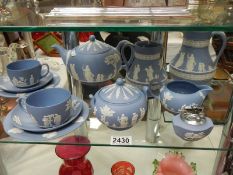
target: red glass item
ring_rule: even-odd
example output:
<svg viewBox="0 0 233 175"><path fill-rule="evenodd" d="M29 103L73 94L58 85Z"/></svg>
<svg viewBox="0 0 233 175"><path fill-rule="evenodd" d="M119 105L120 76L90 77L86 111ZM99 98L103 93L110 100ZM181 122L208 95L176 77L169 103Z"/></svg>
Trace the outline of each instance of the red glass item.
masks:
<svg viewBox="0 0 233 175"><path fill-rule="evenodd" d="M129 162L125 161L120 161L118 162L117 162L112 166L111 171L112 175L134 175L135 171L135 169L133 165Z"/></svg>
<svg viewBox="0 0 233 175"><path fill-rule="evenodd" d="M95 34L92 32L80 32L78 33L79 41L84 42L89 41L90 34L91 35Z"/></svg>
<svg viewBox="0 0 233 175"><path fill-rule="evenodd" d="M93 175L94 173L93 168L91 163L87 158L86 160L85 155L89 152L90 148L90 146L70 145L57 145L55 149L56 155L65 161L64 162L60 167L59 174L60 175ZM80 144L90 144L90 142L87 137L79 136L71 136L63 139L58 143L68 143L75 144L73 143Z"/></svg>

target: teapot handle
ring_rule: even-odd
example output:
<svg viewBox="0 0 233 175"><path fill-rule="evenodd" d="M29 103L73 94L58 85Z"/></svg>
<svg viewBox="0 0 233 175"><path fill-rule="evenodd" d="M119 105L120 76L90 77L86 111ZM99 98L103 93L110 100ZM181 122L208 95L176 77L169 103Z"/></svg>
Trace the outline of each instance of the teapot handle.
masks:
<svg viewBox="0 0 233 175"><path fill-rule="evenodd" d="M134 55L134 44L130 43L131 42L128 42L124 43L121 49L121 54L122 60L124 65L123 66L123 70L124 68L127 72L128 71L131 65L134 60L135 56ZM131 50L131 54L130 57L128 61L127 60L125 53L125 50L128 46Z"/></svg>
<svg viewBox="0 0 233 175"><path fill-rule="evenodd" d="M225 33L223 32L215 31L217 32L212 32L212 36L215 35L219 35L222 41L222 45L220 50L216 58L216 60L214 64L215 66L223 53L224 49L226 48L227 40Z"/></svg>

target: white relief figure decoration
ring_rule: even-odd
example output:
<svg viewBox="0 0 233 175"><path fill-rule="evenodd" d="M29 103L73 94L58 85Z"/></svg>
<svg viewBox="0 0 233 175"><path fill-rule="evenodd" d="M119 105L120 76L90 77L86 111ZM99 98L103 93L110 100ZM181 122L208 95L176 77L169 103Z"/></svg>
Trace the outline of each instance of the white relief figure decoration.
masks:
<svg viewBox="0 0 233 175"><path fill-rule="evenodd" d="M120 128L125 128L129 127L128 124L128 118L129 117L125 116L125 114L122 114L119 118L118 116L118 121L120 124Z"/></svg>
<svg viewBox="0 0 233 175"><path fill-rule="evenodd" d="M19 77L19 81L16 77L13 77L12 81L15 85L20 86L26 86L27 85L26 81L27 80L22 77Z"/></svg>
<svg viewBox="0 0 233 175"><path fill-rule="evenodd" d="M105 120L109 117L113 117L113 116L115 112L116 111L114 111L106 105L102 107L100 107L101 119L101 121L107 124L109 123Z"/></svg>
<svg viewBox="0 0 233 175"><path fill-rule="evenodd" d="M42 133L42 137L49 139L53 138L53 137L57 136L57 132L51 132L43 134Z"/></svg>
<svg viewBox="0 0 233 175"><path fill-rule="evenodd" d="M153 70L152 66L147 67L149 68L145 68L145 69L147 76L146 81L149 82L153 80L154 79L154 75L152 74L154 74L154 70Z"/></svg>
<svg viewBox="0 0 233 175"><path fill-rule="evenodd" d="M97 80L97 82L101 82L104 81L104 75L102 74L97 74L96 82Z"/></svg>
<svg viewBox="0 0 233 175"><path fill-rule="evenodd" d="M166 108L167 106L167 101L169 101L173 99L174 98L170 92L164 92L162 103L163 103Z"/></svg>
<svg viewBox="0 0 233 175"><path fill-rule="evenodd" d="M22 125L22 124L19 117L16 115L14 115L13 118L13 120L16 124L21 125Z"/></svg>
<svg viewBox="0 0 233 175"><path fill-rule="evenodd" d="M140 121L145 115L145 111L146 113L145 109L146 108L140 108Z"/></svg>
<svg viewBox="0 0 233 175"><path fill-rule="evenodd" d="M192 141L193 140L198 140L202 138L206 135L204 132L196 133L190 132L188 132L184 134L184 139Z"/></svg>
<svg viewBox="0 0 233 175"><path fill-rule="evenodd" d="M70 69L71 73L70 71L71 75L75 78L73 79L79 80L79 77L75 69L75 64L70 64Z"/></svg>
<svg viewBox="0 0 233 175"><path fill-rule="evenodd" d="M180 55L177 61L174 66L174 67L179 68L181 65L182 67L183 62L184 64L185 53L184 52L180 52Z"/></svg>
<svg viewBox="0 0 233 175"><path fill-rule="evenodd" d="M76 122L76 123L80 123L85 122L85 118L82 116L80 116Z"/></svg>
<svg viewBox="0 0 233 175"><path fill-rule="evenodd" d="M30 80L30 85L33 85L35 83L33 75L31 75L30 78L29 82Z"/></svg>
<svg viewBox="0 0 233 175"><path fill-rule="evenodd" d="M57 114L49 114L51 115L44 116L42 120L44 125L42 126L47 127L51 127L55 125L56 125L56 126L61 124L61 115Z"/></svg>
<svg viewBox="0 0 233 175"><path fill-rule="evenodd" d="M188 72L192 72L193 71L196 64L195 58L193 54L188 54L190 55L187 55L188 60L186 65L186 69Z"/></svg>
<svg viewBox="0 0 233 175"><path fill-rule="evenodd" d="M67 111L71 110L73 106L72 99L69 99L66 104L66 107L65 111Z"/></svg>
<svg viewBox="0 0 233 175"><path fill-rule="evenodd" d="M137 113L133 113L132 120L131 119L131 124L132 126L137 123L138 119L138 117L139 117Z"/></svg>
<svg viewBox="0 0 233 175"><path fill-rule="evenodd" d="M17 128L10 128L12 129L8 130L8 133L19 134L23 133L24 131L24 130Z"/></svg>
<svg viewBox="0 0 233 175"><path fill-rule="evenodd" d="M115 54L109 55L105 58L105 63L108 65L112 65L114 68L114 75L116 75L117 71L117 65L120 60L120 58L118 54L114 53ZM112 79L112 76L111 77Z"/></svg>
<svg viewBox="0 0 233 175"><path fill-rule="evenodd" d="M133 74L133 78L134 80L138 80L139 78L140 66L138 63L134 68Z"/></svg>
<svg viewBox="0 0 233 175"><path fill-rule="evenodd" d="M61 124L61 116L59 115L55 115L54 119L53 117L53 121L55 125L56 126L57 126Z"/></svg>
<svg viewBox="0 0 233 175"><path fill-rule="evenodd" d="M97 107L94 107L93 112L94 117L95 116L97 112Z"/></svg>
<svg viewBox="0 0 233 175"><path fill-rule="evenodd" d="M199 63L198 67L198 71L201 72L205 72L205 64L203 63Z"/></svg>
<svg viewBox="0 0 233 175"><path fill-rule="evenodd" d="M84 69L84 67L82 68L83 72L83 74L86 80L92 82L94 81L94 75L91 70L89 66L90 65L86 65Z"/></svg>

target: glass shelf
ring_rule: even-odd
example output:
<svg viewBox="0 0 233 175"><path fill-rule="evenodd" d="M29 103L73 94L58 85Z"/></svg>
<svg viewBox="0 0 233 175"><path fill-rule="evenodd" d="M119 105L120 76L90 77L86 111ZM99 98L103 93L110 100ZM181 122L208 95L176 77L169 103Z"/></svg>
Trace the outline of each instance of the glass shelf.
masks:
<svg viewBox="0 0 233 175"><path fill-rule="evenodd" d="M140 121L137 125L130 129L123 131L115 131L108 128L104 125L99 122L97 118L91 117L87 123L88 129L88 137L91 141L90 146L111 147L128 147L155 148L178 149L186 149L205 150L209 150L226 151L230 149L224 144L219 146L221 139L228 141L226 133L228 133L226 128L230 126L231 122L231 118L225 125L215 125L212 131L209 135L202 139L198 141L189 142L181 139L174 133L173 127L171 123L167 123L160 119L160 126L159 133L156 139L155 143L151 143L147 142L145 138L146 134L146 121ZM32 141L34 140L26 141L22 141L16 140L10 137L0 140L0 144L3 143L26 144L34 144L57 145L59 141L62 137L54 140L48 141ZM132 144L124 145L112 145L110 142L112 136L116 137L123 136L132 136ZM76 143L67 143L73 145L86 145L88 144ZM78 130L77 132L73 132L69 135L75 135L79 134ZM232 116L232 112L228 116Z"/></svg>
<svg viewBox="0 0 233 175"><path fill-rule="evenodd" d="M42 13L35 13L39 10L33 10L33 8L27 8L20 5L10 6L9 4L10 15L2 19L0 23L0 31L185 31L183 30L193 31L197 30L202 31L212 31L216 30L227 31L232 31L233 27L233 4L226 4L225 1L220 3L206 4L191 4L186 7L172 7L130 8L126 7L122 8L118 7L111 8L99 7L67 7L63 8L55 6Z"/></svg>

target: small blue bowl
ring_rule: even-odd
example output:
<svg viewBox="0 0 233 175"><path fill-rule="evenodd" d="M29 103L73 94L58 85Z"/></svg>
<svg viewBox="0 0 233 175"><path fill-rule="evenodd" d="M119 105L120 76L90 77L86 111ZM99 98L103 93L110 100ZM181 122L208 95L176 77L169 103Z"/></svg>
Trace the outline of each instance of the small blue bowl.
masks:
<svg viewBox="0 0 233 175"><path fill-rule="evenodd" d="M37 91L29 95L26 99L26 109L28 113L34 117L37 122L38 126L44 128L48 128L58 126L70 119L71 115L72 104L71 93L68 91L64 89L60 88L48 88L50 89L45 89Z"/></svg>
<svg viewBox="0 0 233 175"><path fill-rule="evenodd" d="M10 79L14 86L21 88L24 88L32 86L37 84L40 82L41 78L45 77L49 72L49 66L46 64L41 64L39 61L31 59L26 59L28 60L19 60L8 64L7 67L7 73ZM43 70L43 75L42 72L42 67L46 67L47 68Z"/></svg>

